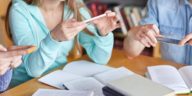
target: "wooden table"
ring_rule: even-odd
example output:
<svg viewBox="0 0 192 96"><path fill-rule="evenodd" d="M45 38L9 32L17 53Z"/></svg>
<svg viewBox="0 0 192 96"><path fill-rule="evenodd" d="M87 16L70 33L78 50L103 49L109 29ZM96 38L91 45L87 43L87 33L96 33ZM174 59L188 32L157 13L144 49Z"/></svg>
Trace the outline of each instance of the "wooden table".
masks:
<svg viewBox="0 0 192 96"><path fill-rule="evenodd" d="M144 76L145 72L147 72L146 68L147 66L151 66L163 64L167 64L177 67L175 68L179 68L183 66L184 65L174 63L169 61L166 61L161 59L148 57L146 56L140 56L131 60L127 59L125 56L123 51L117 50L113 50L113 54L111 59L109 63L109 66L115 67L119 67L124 66L133 71L136 73L137 73ZM0 95L1 96L30 96L39 88L45 88L52 89L54 88L49 86L38 82L37 79L33 79L29 81L16 87L9 90L1 94ZM84 59L89 60L87 56L82 56L84 57L80 59ZM192 96L192 95L178 95L181 96Z"/></svg>

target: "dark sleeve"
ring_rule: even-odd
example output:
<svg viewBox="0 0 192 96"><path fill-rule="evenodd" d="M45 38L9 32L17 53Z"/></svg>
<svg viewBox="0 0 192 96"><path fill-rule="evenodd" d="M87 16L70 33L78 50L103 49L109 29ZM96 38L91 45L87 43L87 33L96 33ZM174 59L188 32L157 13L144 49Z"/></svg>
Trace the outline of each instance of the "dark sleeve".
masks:
<svg viewBox="0 0 192 96"><path fill-rule="evenodd" d="M10 71L7 71L4 75L0 76L0 92L1 92L5 91L8 87L10 83L12 76L12 70L8 70Z"/></svg>

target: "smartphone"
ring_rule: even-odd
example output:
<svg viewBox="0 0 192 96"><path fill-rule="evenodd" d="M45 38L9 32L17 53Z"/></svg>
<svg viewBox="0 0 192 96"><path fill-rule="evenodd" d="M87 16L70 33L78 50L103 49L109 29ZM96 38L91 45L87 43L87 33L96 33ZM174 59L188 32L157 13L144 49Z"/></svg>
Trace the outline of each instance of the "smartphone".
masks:
<svg viewBox="0 0 192 96"><path fill-rule="evenodd" d="M167 37L157 37L157 39L160 43L161 42L167 43L174 44L178 45L181 40L171 38Z"/></svg>
<svg viewBox="0 0 192 96"><path fill-rule="evenodd" d="M85 23L89 23L94 20L101 18L106 16L106 14L102 14L102 15L97 16L87 20L83 21Z"/></svg>
<svg viewBox="0 0 192 96"><path fill-rule="evenodd" d="M107 16L107 14L104 14L97 16L87 20L83 21L85 23L90 23L90 22L103 17ZM117 13L113 12L110 14L115 16L116 14Z"/></svg>
<svg viewBox="0 0 192 96"><path fill-rule="evenodd" d="M22 56L23 55L29 54L35 51L36 49L36 47L31 45L32 46L15 46L7 48L7 51L0 51L0 54L3 54L1 55L0 56L1 57L5 58L6 57Z"/></svg>

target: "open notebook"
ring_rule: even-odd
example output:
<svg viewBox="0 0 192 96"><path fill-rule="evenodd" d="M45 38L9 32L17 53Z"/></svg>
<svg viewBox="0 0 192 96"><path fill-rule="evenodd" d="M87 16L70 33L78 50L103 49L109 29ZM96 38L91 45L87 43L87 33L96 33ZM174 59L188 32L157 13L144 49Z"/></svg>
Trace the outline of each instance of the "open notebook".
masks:
<svg viewBox="0 0 192 96"><path fill-rule="evenodd" d="M156 66L148 67L148 74L151 79L156 82L168 87L169 88L175 90L175 91L177 94L181 94L190 93L192 90L192 66L187 66L183 67L178 70L175 67L167 65L159 65L161 66Z"/></svg>
<svg viewBox="0 0 192 96"><path fill-rule="evenodd" d="M64 70L59 70L51 73L39 79L40 82L53 86L60 89L64 89L66 88L71 90L88 91L93 91L95 95L93 96L103 96L102 88L106 85L107 82L115 80L126 76L133 75L134 73L123 67L115 69L104 65L101 65L86 61L77 61L66 65L63 69Z"/></svg>
<svg viewBox="0 0 192 96"><path fill-rule="evenodd" d="M94 96L94 93L90 91L72 91L62 90L48 89L39 89L31 96Z"/></svg>

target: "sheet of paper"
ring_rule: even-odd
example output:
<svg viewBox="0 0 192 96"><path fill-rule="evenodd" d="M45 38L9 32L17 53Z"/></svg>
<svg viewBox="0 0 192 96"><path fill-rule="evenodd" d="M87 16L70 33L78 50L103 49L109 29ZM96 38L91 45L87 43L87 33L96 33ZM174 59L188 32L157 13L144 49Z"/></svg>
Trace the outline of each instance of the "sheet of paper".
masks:
<svg viewBox="0 0 192 96"><path fill-rule="evenodd" d="M36 91L32 96L94 96L94 93L90 91L73 91L61 90L47 89L40 89Z"/></svg>
<svg viewBox="0 0 192 96"><path fill-rule="evenodd" d="M181 75L186 83L188 87L188 89L189 87L191 91L192 89L192 66L186 66L181 68L180 67L179 71Z"/></svg>
<svg viewBox="0 0 192 96"><path fill-rule="evenodd" d="M109 82L115 80L125 77L132 75L134 75L134 73L126 68L125 67L121 67L121 68L110 70L96 75L93 77L103 83L105 85Z"/></svg>
<svg viewBox="0 0 192 96"><path fill-rule="evenodd" d="M168 87L169 88L175 90L176 93L185 93L189 92L189 90L187 86L179 73L176 68L173 67L168 65L163 65L159 66L156 66L148 67L148 71L150 76L152 80L153 81L154 81Z"/></svg>
<svg viewBox="0 0 192 96"><path fill-rule="evenodd" d="M91 62L85 61L76 61L71 63L70 63L66 65L63 69L64 71L70 73L82 76L87 76L89 77L99 73L101 73L105 71L107 71L113 69L115 69L110 67L109 67L105 65L97 64Z"/></svg>
<svg viewBox="0 0 192 96"><path fill-rule="evenodd" d="M41 82L49 85L60 89L64 89L63 84L63 82L67 82L75 79L82 78L84 77L80 76L68 73L61 70L57 70L59 71L55 71L43 77L38 80L39 81Z"/></svg>
<svg viewBox="0 0 192 96"><path fill-rule="evenodd" d="M105 86L98 81L93 78L89 77L90 78L83 78L78 80L74 80L69 82L64 83L64 84L69 90L73 90L88 91L93 91L94 92L94 96L104 96L102 90L102 88Z"/></svg>

